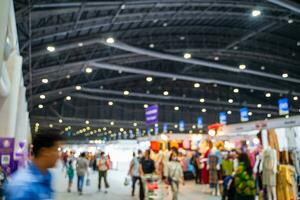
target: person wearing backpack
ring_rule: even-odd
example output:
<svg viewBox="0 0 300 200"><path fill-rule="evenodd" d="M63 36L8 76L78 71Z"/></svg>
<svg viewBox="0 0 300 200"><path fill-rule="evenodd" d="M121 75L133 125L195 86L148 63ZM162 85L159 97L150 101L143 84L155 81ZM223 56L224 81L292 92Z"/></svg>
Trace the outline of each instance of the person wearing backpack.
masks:
<svg viewBox="0 0 300 200"><path fill-rule="evenodd" d="M99 161L98 162L99 175L98 178L98 190L101 191L101 187L102 177L104 180L105 188L106 188L104 192L107 193L107 188L108 190L109 186L107 179L107 172L109 168L109 166L110 160L106 157L104 152L101 152Z"/></svg>
<svg viewBox="0 0 300 200"><path fill-rule="evenodd" d="M68 187L67 191L70 192L71 192L72 184L73 184L74 172L75 174L74 170L75 171L73 166L73 162L71 159L68 163L67 167L66 168L66 175L68 178Z"/></svg>
<svg viewBox="0 0 300 200"><path fill-rule="evenodd" d="M172 200L176 200L178 199L179 183L185 184L184 179L183 170L181 165L178 159L178 153L177 151L173 151L170 157L170 161L168 164L167 169L165 173L165 178L166 176L168 180L167 181L171 188L173 194L172 196Z"/></svg>

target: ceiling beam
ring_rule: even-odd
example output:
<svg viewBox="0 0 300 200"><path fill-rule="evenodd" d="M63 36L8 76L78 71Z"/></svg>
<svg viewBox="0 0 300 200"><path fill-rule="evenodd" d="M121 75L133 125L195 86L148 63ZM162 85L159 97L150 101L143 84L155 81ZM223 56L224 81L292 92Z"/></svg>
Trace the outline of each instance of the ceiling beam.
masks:
<svg viewBox="0 0 300 200"><path fill-rule="evenodd" d="M300 14L300 8L299 3L293 2L289 0L267 0L267 1L282 7L290 10L297 13L298 14Z"/></svg>
<svg viewBox="0 0 300 200"><path fill-rule="evenodd" d="M221 85L230 86L240 88L248 89L252 89L265 92L267 91L275 93L284 94L289 94L289 90L285 90L270 88L269 87L257 86L249 84L244 84L238 83L219 80L204 78L197 77L185 75L170 73L165 72L148 70L139 68L131 68L123 66L110 64L106 63L100 63L90 62L88 65L96 68L117 71L121 71L130 73L146 75L159 77L164 78L176 79L180 80L210 84L214 84L215 83Z"/></svg>
<svg viewBox="0 0 300 200"><path fill-rule="evenodd" d="M234 67L222 64L209 61L191 58L192 59L186 59L181 56L174 55L155 51L142 48L131 45L126 44L119 41L114 42L116 43L110 44L108 43L102 39L103 40L99 40L99 42L105 45L109 46L126 51L134 53L139 54L145 55L158 58L163 59L190 64L212 68L236 73L244 74L248 74L262 77L274 79L283 81L287 81L295 83L300 83L300 80L295 78L283 78L282 76L254 70L248 69L241 70L236 66L234 66Z"/></svg>

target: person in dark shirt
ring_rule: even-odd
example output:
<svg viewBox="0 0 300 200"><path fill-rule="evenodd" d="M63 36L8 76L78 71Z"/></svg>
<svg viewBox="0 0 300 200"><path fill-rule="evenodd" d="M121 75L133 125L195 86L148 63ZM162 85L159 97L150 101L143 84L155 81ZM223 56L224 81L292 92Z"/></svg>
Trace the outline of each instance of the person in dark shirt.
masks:
<svg viewBox="0 0 300 200"><path fill-rule="evenodd" d="M145 156L141 158L140 163L140 173L141 177L142 177L147 174L151 174L155 172L155 165L154 161L150 158L150 150L146 150L144 155ZM144 184L140 184L140 200L144 200L144 195L145 197L144 190Z"/></svg>

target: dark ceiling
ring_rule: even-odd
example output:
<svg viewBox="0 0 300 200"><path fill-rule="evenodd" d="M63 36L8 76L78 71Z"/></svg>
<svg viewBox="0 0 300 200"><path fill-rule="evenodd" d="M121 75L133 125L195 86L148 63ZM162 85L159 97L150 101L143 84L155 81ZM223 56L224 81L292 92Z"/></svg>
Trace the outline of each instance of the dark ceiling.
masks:
<svg viewBox="0 0 300 200"><path fill-rule="evenodd" d="M300 95L300 26L299 5L293 4L292 10L268 1L256 0L247 1L231 0L161 0L115 1L15 0L16 17L20 47L24 62L23 70L29 104L32 127L38 122L41 128L48 127L50 123L56 128L63 130L70 125L69 134L78 137L86 136L93 137L98 136L110 130L114 133L122 127L126 130L134 129L133 123L138 121L137 128L144 129L144 104L160 104L160 123L169 122L174 124L183 118L188 125L190 131L198 116L202 116L205 124L217 122L219 112L231 110L232 114L228 116L228 123L240 122L239 109L245 106L253 113L249 120L265 119L269 113L274 117L278 117L277 99L284 97L289 98L291 111L290 115L296 115L299 111L299 101L294 100L295 96ZM86 131L83 135L78 131L88 126L98 134ZM255 17L251 16L253 10L260 10L262 15ZM111 36L115 39L115 44L109 44L104 41ZM184 53L190 53L193 59L183 59ZM88 75L85 71L89 66L94 71ZM123 90L130 90L130 95L124 97ZM54 52L47 51L48 46L56 47ZM239 70L239 64L247 65L245 70ZM145 81L147 76L154 77L152 82ZM201 86L194 89L194 82L199 82ZM169 96L162 96L165 90L169 91ZM265 95L268 91L272 94L268 99ZM283 73L288 73L288 78L281 77ZM204 103L199 102L199 98L206 98ZM48 79L48 84L42 83L42 79ZM79 85L83 88L80 91L74 88ZM174 111L174 106L179 106L179 111ZM107 131L97 132L107 126ZM108 105L109 100L114 102L113 106ZM62 119L65 123L59 124L58 119ZM232 92L236 88L240 89L238 93ZM45 95L46 99L40 99L40 95ZM66 100L67 95L71 97L70 101ZM111 120L115 122L114 126L110 125ZM84 122L90 120L89 126ZM106 66L114 63L114 67ZM234 103L228 103L229 98ZM208 111L202 112L203 107ZM39 104L44 105L41 110Z"/></svg>

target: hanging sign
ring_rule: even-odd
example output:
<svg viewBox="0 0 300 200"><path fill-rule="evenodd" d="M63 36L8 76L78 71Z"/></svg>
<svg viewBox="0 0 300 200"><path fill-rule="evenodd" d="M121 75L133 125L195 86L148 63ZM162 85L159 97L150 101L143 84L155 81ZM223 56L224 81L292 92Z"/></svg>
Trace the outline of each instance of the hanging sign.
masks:
<svg viewBox="0 0 300 200"><path fill-rule="evenodd" d="M154 132L155 130L155 135L158 135L159 131L159 127L155 127Z"/></svg>
<svg viewBox="0 0 300 200"><path fill-rule="evenodd" d="M151 105L153 106L148 106L150 107L146 108L145 112L146 124L148 125L152 125L158 123L158 115L159 111L158 113L159 108L158 105Z"/></svg>
<svg viewBox="0 0 300 200"><path fill-rule="evenodd" d="M180 120L179 123L179 131L183 132L184 131L184 127L185 125L184 120Z"/></svg>
<svg viewBox="0 0 300 200"><path fill-rule="evenodd" d="M219 122L222 124L227 124L227 116L226 112L220 112L219 115Z"/></svg>
<svg viewBox="0 0 300 200"><path fill-rule="evenodd" d="M278 100L279 111L279 115L285 115L289 114L289 109L288 98L283 98Z"/></svg>
<svg viewBox="0 0 300 200"><path fill-rule="evenodd" d="M165 123L163 125L163 132L166 133L168 132L168 125L169 124Z"/></svg>
<svg viewBox="0 0 300 200"><path fill-rule="evenodd" d="M245 108L241 108L240 111L240 117L242 122L249 121L248 110L248 108L244 107Z"/></svg>
<svg viewBox="0 0 300 200"><path fill-rule="evenodd" d="M199 129L203 128L203 118L199 116L197 119L197 128Z"/></svg>

